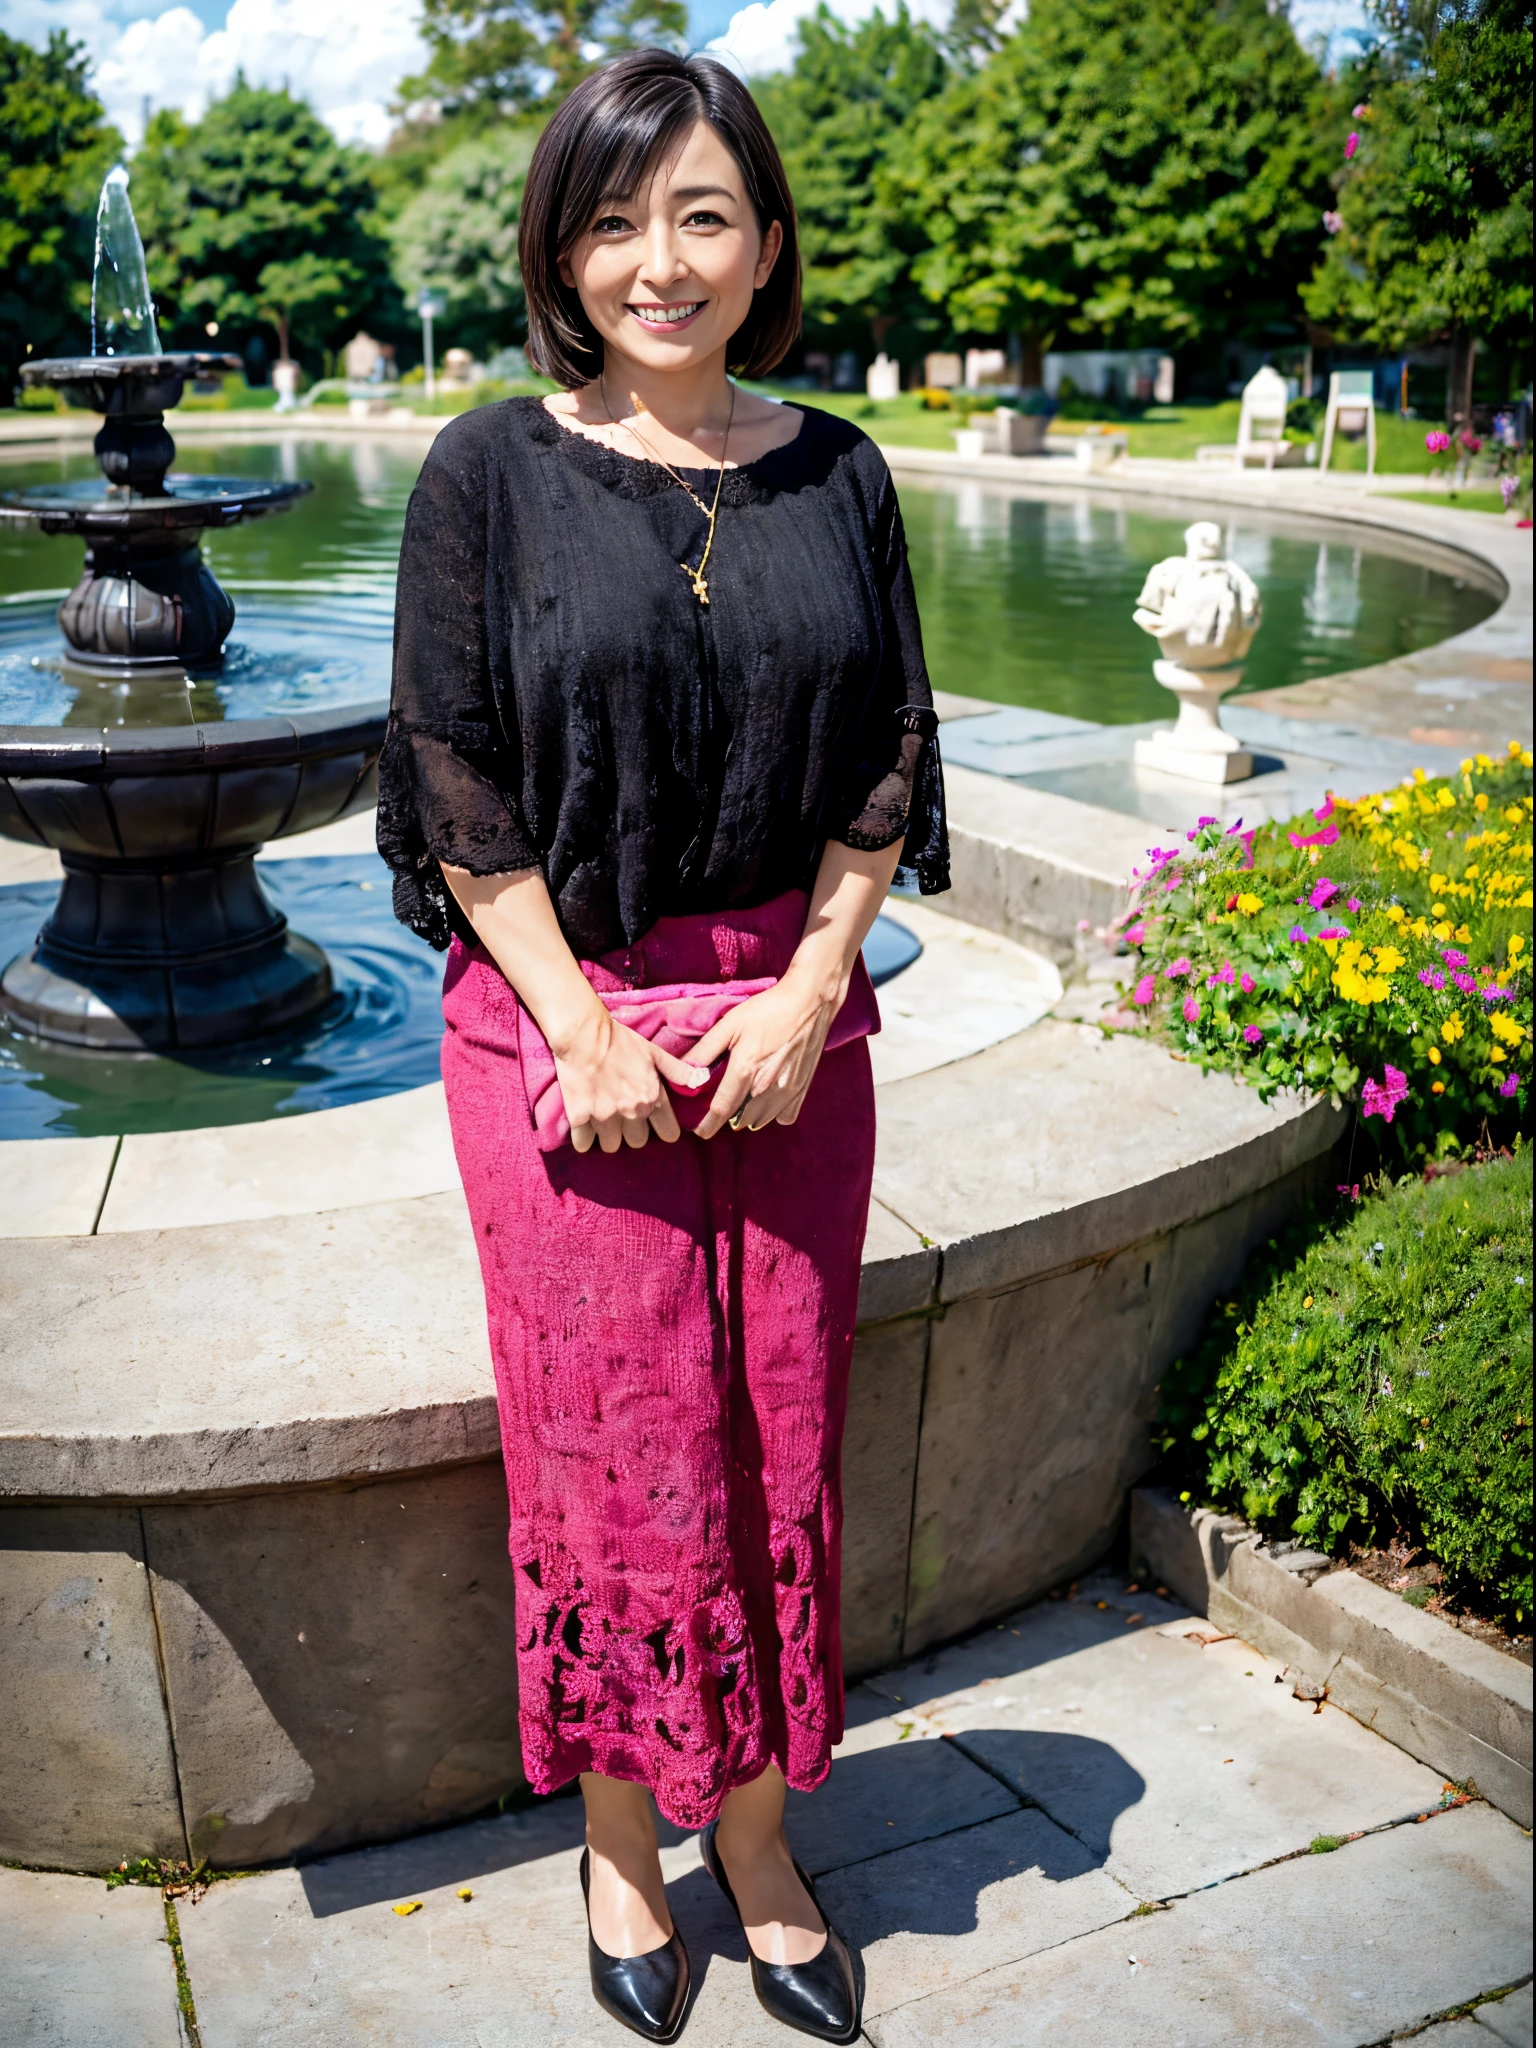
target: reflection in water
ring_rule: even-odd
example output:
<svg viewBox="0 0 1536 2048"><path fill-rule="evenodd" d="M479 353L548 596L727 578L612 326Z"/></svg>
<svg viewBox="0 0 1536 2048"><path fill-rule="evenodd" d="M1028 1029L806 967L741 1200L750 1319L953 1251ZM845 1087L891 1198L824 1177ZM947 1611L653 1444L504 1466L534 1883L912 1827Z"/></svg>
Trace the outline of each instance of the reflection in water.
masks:
<svg viewBox="0 0 1536 2048"><path fill-rule="evenodd" d="M1234 523L1228 525L1224 544L1227 557L1238 564L1262 589L1272 573L1272 537L1267 533Z"/></svg>
<svg viewBox="0 0 1536 2048"><path fill-rule="evenodd" d="M1111 722L1162 718L1168 701L1151 673L1151 650L1130 616L1150 564L1183 550L1183 530L1204 508L1065 489L1037 499L970 481L948 487L904 479L900 490L933 682L958 692ZM241 443L183 442L178 467L200 473L311 476L315 492L284 515L210 535L206 554L240 609L216 700L226 717L248 708L282 710L381 696L388 688L390 608L404 511L424 450L412 437L324 438ZM1263 513L1218 511L1231 550L1261 585L1266 621L1246 664L1244 690L1267 689L1409 653L1471 626L1495 609L1492 595L1363 544L1345 546ZM79 573L79 541L0 527L0 695L48 723L60 723L69 705L57 678L29 669L30 656L60 651L50 607L40 606L35 639L19 649L5 598L69 589ZM92 457L85 453L3 465L7 485L98 476ZM216 715L197 684L189 694L193 717Z"/></svg>
<svg viewBox="0 0 1536 2048"><path fill-rule="evenodd" d="M1348 639L1354 632L1361 614L1361 550L1324 543L1318 548L1316 568L1311 589L1303 599L1303 610L1311 628L1322 639Z"/></svg>

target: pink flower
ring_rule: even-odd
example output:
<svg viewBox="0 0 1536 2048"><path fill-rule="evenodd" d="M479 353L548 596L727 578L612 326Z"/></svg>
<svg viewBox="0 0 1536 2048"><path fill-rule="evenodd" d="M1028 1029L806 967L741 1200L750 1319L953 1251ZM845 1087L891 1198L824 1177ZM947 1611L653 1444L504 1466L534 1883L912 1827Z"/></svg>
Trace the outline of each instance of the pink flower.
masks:
<svg viewBox="0 0 1536 2048"><path fill-rule="evenodd" d="M1452 974L1452 979L1459 991L1465 995L1474 995L1477 991L1477 984L1475 979L1472 975L1462 972Z"/></svg>
<svg viewBox="0 0 1536 2048"><path fill-rule="evenodd" d="M1328 235L1335 235L1342 231L1344 224L1341 214L1337 210L1325 209L1322 214L1321 219L1324 230Z"/></svg>
<svg viewBox="0 0 1536 2048"><path fill-rule="evenodd" d="M1362 1093L1362 1112L1365 1117L1380 1114L1389 1125L1393 1121L1396 1108L1409 1094L1405 1073L1387 1063L1384 1067L1382 1082L1367 1078Z"/></svg>
<svg viewBox="0 0 1536 2048"><path fill-rule="evenodd" d="M1201 1011L1200 1003L1194 995L1190 994L1184 1000L1182 1007L1182 1014L1186 1023L1192 1025L1198 1021Z"/></svg>
<svg viewBox="0 0 1536 2048"><path fill-rule="evenodd" d="M1347 899L1347 909L1352 913L1358 914L1361 909L1361 905L1358 899L1351 897Z"/></svg>
<svg viewBox="0 0 1536 2048"><path fill-rule="evenodd" d="M1244 994L1251 994L1257 986L1255 979L1246 970L1241 974L1239 986Z"/></svg>
<svg viewBox="0 0 1536 2048"><path fill-rule="evenodd" d="M1441 956L1446 965L1454 969L1465 969L1468 964L1467 956L1462 952L1453 948L1442 948Z"/></svg>
<svg viewBox="0 0 1536 2048"><path fill-rule="evenodd" d="M1512 991L1501 988L1490 984L1482 990L1482 1000L1486 1003L1512 1000Z"/></svg>
<svg viewBox="0 0 1536 2048"><path fill-rule="evenodd" d="M1145 925L1138 924L1128 929L1123 935L1125 942L1131 946L1139 946L1143 943L1145 936Z"/></svg>
<svg viewBox="0 0 1536 2048"><path fill-rule="evenodd" d="M1483 444L1481 438L1469 431L1464 429L1458 437L1461 445L1470 453L1475 454L1481 451Z"/></svg>
<svg viewBox="0 0 1536 2048"><path fill-rule="evenodd" d="M1500 1096L1506 1098L1513 1097L1518 1091L1520 1084L1520 1076L1512 1069L1506 1076L1499 1092Z"/></svg>
<svg viewBox="0 0 1536 2048"><path fill-rule="evenodd" d="M1262 1043L1264 1034L1260 1027L1250 1024L1244 1028L1242 1036L1248 1045L1256 1045Z"/></svg>
<svg viewBox="0 0 1536 2048"><path fill-rule="evenodd" d="M1425 445L1427 452L1437 455L1447 453L1452 445L1450 435L1440 430L1431 430L1425 434Z"/></svg>
<svg viewBox="0 0 1536 2048"><path fill-rule="evenodd" d="M1434 970L1423 969L1418 972L1417 978L1421 984L1437 992L1443 989L1445 985L1445 976Z"/></svg>
<svg viewBox="0 0 1536 2048"><path fill-rule="evenodd" d="M1346 141L1344 151L1345 161L1350 161L1357 152L1360 140L1358 132L1351 132Z"/></svg>
<svg viewBox="0 0 1536 2048"><path fill-rule="evenodd" d="M1314 811L1315 818L1320 822L1326 822L1333 814L1334 802L1330 791L1323 806Z"/></svg>
<svg viewBox="0 0 1536 2048"><path fill-rule="evenodd" d="M1149 973L1143 976L1137 983L1131 999L1135 1004L1144 1006L1152 1003L1155 995L1155 976Z"/></svg>
<svg viewBox="0 0 1536 2048"><path fill-rule="evenodd" d="M1219 985L1235 985L1236 977L1231 963L1228 961L1223 963L1220 969L1208 978L1208 986Z"/></svg>
<svg viewBox="0 0 1536 2048"><path fill-rule="evenodd" d="M1347 1196L1353 1201L1357 1203L1361 1200L1361 1191L1360 1184L1338 1184L1336 1190L1339 1194Z"/></svg>
<svg viewBox="0 0 1536 2048"><path fill-rule="evenodd" d="M1320 941L1336 941L1350 936L1349 930L1343 926L1331 925L1321 929L1317 935Z"/></svg>
<svg viewBox="0 0 1536 2048"><path fill-rule="evenodd" d="M1339 887L1326 877L1320 877L1314 886L1307 900L1311 908L1321 911L1334 896L1340 893Z"/></svg>
<svg viewBox="0 0 1536 2048"><path fill-rule="evenodd" d="M1353 108L1351 118L1359 120L1369 117L1370 108L1368 103L1360 103Z"/></svg>
<svg viewBox="0 0 1536 2048"><path fill-rule="evenodd" d="M1303 835L1293 832L1287 835L1290 843L1294 848L1301 850L1313 847L1327 847L1336 843L1340 835L1337 827L1327 823L1320 832L1310 835Z"/></svg>
<svg viewBox="0 0 1536 2048"><path fill-rule="evenodd" d="M1192 970L1192 963L1188 957L1181 956L1164 970L1166 978L1177 979L1188 975Z"/></svg>
<svg viewBox="0 0 1536 2048"><path fill-rule="evenodd" d="M1294 944L1304 944L1308 942L1308 934L1302 926L1294 925L1288 935L1289 941Z"/></svg>

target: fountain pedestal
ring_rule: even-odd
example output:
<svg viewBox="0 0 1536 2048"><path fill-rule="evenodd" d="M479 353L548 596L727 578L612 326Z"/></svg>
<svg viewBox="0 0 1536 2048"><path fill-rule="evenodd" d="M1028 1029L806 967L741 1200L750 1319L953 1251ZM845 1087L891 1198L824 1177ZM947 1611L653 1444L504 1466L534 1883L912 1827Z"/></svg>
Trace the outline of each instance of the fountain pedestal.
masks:
<svg viewBox="0 0 1536 2048"><path fill-rule="evenodd" d="M95 446L106 483L63 483L7 494L0 515L86 540L85 573L60 608L65 676L76 679L87 720L60 728L0 727L0 834L56 849L66 872L58 904L33 945L0 974L0 1013L32 1037L106 1052L208 1049L283 1029L325 1006L333 986L321 949L292 931L261 890L253 857L266 840L331 822L372 803L386 707L374 705L294 716L195 722L188 670L216 673L236 609L200 553L201 533L285 509L308 484L166 474L176 449L163 420L188 380L238 367L238 357L189 354L48 360L24 366L24 382L58 388L106 416ZM93 688L112 683L110 720L90 701Z"/></svg>
<svg viewBox="0 0 1536 2048"><path fill-rule="evenodd" d="M1219 785L1247 779L1253 773L1253 756L1219 722L1219 702L1242 681L1243 664L1211 669L1198 669L1160 658L1152 663L1156 680L1178 697L1180 713L1172 730L1136 740L1133 754L1137 764L1179 777Z"/></svg>

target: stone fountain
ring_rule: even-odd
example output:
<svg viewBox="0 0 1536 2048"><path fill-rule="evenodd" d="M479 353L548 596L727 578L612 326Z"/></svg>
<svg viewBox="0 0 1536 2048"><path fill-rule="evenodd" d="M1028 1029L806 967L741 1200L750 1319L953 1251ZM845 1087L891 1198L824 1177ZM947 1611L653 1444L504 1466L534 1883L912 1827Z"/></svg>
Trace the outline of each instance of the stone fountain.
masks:
<svg viewBox="0 0 1536 2048"><path fill-rule="evenodd" d="M201 552L202 534L286 509L309 485L174 473L175 444L164 422L188 383L241 367L236 355L162 352L122 167L108 176L98 214L91 355L27 363L22 379L104 416L94 446L103 479L48 485L4 494L0 516L85 540L84 574L59 608L63 677L74 697L63 727L0 724L0 834L57 850L66 876L55 908L35 942L0 974L0 1010L13 1026L47 1041L120 1052L208 1049L282 1028L326 1005L332 974L321 949L290 929L260 887L254 858L264 841L327 823L372 803L386 707L374 704L286 716L238 717L191 681L218 671L236 610Z"/></svg>

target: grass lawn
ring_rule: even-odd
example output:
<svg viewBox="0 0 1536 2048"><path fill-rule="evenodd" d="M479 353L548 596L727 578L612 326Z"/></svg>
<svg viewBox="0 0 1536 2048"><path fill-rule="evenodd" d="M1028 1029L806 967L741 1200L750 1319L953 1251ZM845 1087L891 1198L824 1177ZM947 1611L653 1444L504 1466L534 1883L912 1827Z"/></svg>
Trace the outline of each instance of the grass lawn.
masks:
<svg viewBox="0 0 1536 2048"><path fill-rule="evenodd" d="M1149 409L1138 418L1051 421L1052 436L1072 435L1105 427L1127 433L1129 455L1191 462L1201 445L1236 444L1241 401L1233 399L1215 402L1192 401ZM773 396L803 402L855 422L880 443L951 450L960 418L954 411L928 411L914 394L875 402L859 394L795 391L766 383L757 387ZM1378 474L1424 475L1428 467L1422 422L1377 414ZM1331 466L1345 473L1366 472L1365 445L1337 438Z"/></svg>
<svg viewBox="0 0 1536 2048"><path fill-rule="evenodd" d="M1457 490L1391 492L1390 496L1395 500L1447 506L1457 509L1501 516L1505 509L1501 493L1495 489L1468 488Z"/></svg>

